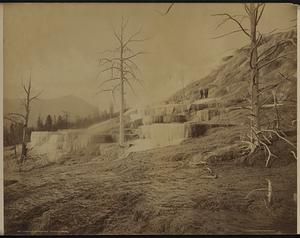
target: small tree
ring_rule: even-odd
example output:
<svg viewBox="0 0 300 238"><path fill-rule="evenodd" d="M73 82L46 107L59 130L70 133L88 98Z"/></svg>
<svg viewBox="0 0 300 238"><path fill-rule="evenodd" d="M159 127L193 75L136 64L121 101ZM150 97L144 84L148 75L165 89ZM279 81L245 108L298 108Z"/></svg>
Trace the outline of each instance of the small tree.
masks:
<svg viewBox="0 0 300 238"><path fill-rule="evenodd" d="M61 115L59 115L57 121L56 125L57 129L63 129L64 125L64 123L63 119Z"/></svg>
<svg viewBox="0 0 300 238"><path fill-rule="evenodd" d="M44 128L43 122L40 115L39 116L37 122L37 129L38 131L42 131Z"/></svg>
<svg viewBox="0 0 300 238"><path fill-rule="evenodd" d="M47 131L51 131L52 129L53 128L51 115L48 115L46 118L45 124L45 128Z"/></svg>
<svg viewBox="0 0 300 238"><path fill-rule="evenodd" d="M55 114L53 117L52 126L52 130L55 131L57 130L57 118Z"/></svg>
<svg viewBox="0 0 300 238"><path fill-rule="evenodd" d="M64 129L68 129L69 127L69 119L70 113L67 111L63 111L64 117L63 122L64 120Z"/></svg>
<svg viewBox="0 0 300 238"><path fill-rule="evenodd" d="M27 85L23 84L22 85L25 95L24 99L21 100L21 105L23 106L24 112L25 113L10 113L5 116L4 119L6 119L17 125L22 125L22 148L20 158L20 162L22 163L27 157L27 150L28 152L26 137L27 139L28 128L28 124L30 116L31 106L32 102L33 102L38 99L39 95L40 96L41 92L38 93L32 96L31 73L30 77Z"/></svg>

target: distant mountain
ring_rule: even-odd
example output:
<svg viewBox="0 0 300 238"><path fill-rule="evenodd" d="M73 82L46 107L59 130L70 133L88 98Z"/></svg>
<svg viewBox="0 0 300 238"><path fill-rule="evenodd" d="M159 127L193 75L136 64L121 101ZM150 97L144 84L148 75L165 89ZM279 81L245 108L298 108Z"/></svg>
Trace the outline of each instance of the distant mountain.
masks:
<svg viewBox="0 0 300 238"><path fill-rule="evenodd" d="M29 124L35 127L39 114L44 121L48 114L53 115L63 115L64 111L68 112L70 116L70 120L74 120L77 117L86 117L94 114L98 111L97 107L92 105L80 98L72 95L65 96L51 99L42 99L32 102L32 109L30 113L30 119ZM4 104L4 115L8 113L15 112L23 112L23 108L20 104L20 99L10 99L4 98L3 102Z"/></svg>

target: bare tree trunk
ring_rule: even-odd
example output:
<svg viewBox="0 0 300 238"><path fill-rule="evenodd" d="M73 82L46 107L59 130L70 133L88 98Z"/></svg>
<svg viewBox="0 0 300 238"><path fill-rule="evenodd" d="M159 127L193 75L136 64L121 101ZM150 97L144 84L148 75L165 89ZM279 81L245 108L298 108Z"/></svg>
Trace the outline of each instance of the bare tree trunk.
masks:
<svg viewBox="0 0 300 238"><path fill-rule="evenodd" d="M272 90L273 97L274 107L275 112L276 116L275 122L276 121L275 127L277 131L279 130L280 126L280 122L279 113L277 105L277 100L276 91L274 90Z"/></svg>
<svg viewBox="0 0 300 238"><path fill-rule="evenodd" d="M123 42L123 35L121 35L121 42L120 59L120 116L119 141L119 145L122 146L123 146L125 141L124 134L124 119L123 115L124 109L124 81L123 56L123 49L124 51Z"/></svg>
<svg viewBox="0 0 300 238"><path fill-rule="evenodd" d="M251 121L250 126L258 130L260 130L260 123L259 116L260 112L259 97L259 72L257 63L258 61L258 42L256 34L257 30L256 31L257 23L257 19L255 11L256 11L254 3L250 3L250 24L251 46L251 58L250 56L251 63L251 79L250 83L251 95L251 111L252 109ZM252 133L251 134L251 141L253 144L254 140Z"/></svg>
<svg viewBox="0 0 300 238"><path fill-rule="evenodd" d="M28 124L29 119L30 107L30 101L31 85L31 81L30 81L28 86L27 93L25 101L25 122L23 127L23 131L22 144L21 157L20 159L21 163L26 160L27 156L27 145L26 140Z"/></svg>
<svg viewBox="0 0 300 238"><path fill-rule="evenodd" d="M120 126L119 131L120 129L119 134L119 142L120 146L124 145L125 140L124 139L124 119L123 115L124 109L124 83L122 79L122 77L121 76L120 85L121 83L120 94Z"/></svg>
<svg viewBox="0 0 300 238"><path fill-rule="evenodd" d="M26 126L23 127L23 131L22 146L20 158L20 161L23 162L26 158L27 154L27 150L26 147L27 147L26 143L25 139L26 141Z"/></svg>

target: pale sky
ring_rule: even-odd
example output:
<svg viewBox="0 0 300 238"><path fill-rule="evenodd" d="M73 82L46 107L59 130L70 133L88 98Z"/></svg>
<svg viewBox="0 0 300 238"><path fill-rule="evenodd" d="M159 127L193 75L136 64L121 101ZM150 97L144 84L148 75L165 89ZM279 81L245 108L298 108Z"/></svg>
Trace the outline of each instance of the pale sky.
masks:
<svg viewBox="0 0 300 238"><path fill-rule="evenodd" d="M137 98L129 90L126 96L129 105L137 106L163 100L182 87L181 77L186 84L200 79L208 74L213 69L217 67L223 57L234 49L244 46L248 41L247 37L241 33L234 34L225 38L213 40L215 36L238 29L234 23L228 22L216 31L216 26L223 20L210 15L219 13L244 14L243 4L175 3L168 15L161 16L157 11L165 11L170 4L126 3L128 4L113 3L39 4L19 3L17 4L5 4L4 13L4 97L14 98L20 95L21 81L27 79L31 70L34 88L38 91L43 89L42 98L52 98L71 94L82 98L94 105L101 107L106 106L112 99L109 93L96 96L97 86L101 81L95 78L100 69L98 65L99 52L119 46L113 36L112 26L119 28L122 16L129 18L128 33L134 33L141 25L143 29L142 36L151 38L144 42L136 43L136 48L150 53L142 56L136 60L141 70L140 77L145 83L145 89L135 85L139 92ZM296 7L290 4L267 4L258 29L265 34L276 28L284 30L296 23L290 21L296 18ZM248 22L244 19L243 23L247 26Z"/></svg>

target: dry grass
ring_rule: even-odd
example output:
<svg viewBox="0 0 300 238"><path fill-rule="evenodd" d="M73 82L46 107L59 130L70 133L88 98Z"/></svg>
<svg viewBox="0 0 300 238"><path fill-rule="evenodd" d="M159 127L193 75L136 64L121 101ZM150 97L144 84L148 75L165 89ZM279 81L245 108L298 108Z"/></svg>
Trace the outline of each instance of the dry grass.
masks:
<svg viewBox="0 0 300 238"><path fill-rule="evenodd" d="M289 163L269 169L260 166L250 167L241 166L226 160L221 160L222 154L235 144L245 129L241 126L233 128L213 128L208 130L206 136L199 138L187 140L183 144L130 154L127 158L119 159L116 144L108 144L101 148L102 153L96 156L86 152L83 156L73 156L60 162L43 168L36 168L27 172L17 173L13 171L5 170L5 231L10 234L25 234L28 230L35 234L41 234L46 231L51 234L189 234L240 233L250 229L264 230L269 229L289 233L296 232L296 205L293 201L293 194L296 190L296 163ZM275 200L273 210L267 210L259 194L252 200L244 200L247 193L253 189L264 186L265 178L269 178L274 186L274 196ZM191 161L206 160L210 169L218 175L218 179L203 179L202 177L210 174L205 165L192 165ZM215 157L219 158L218 163L213 162ZM210 152L214 152L214 156L208 156ZM229 155L222 158L228 159Z"/></svg>

